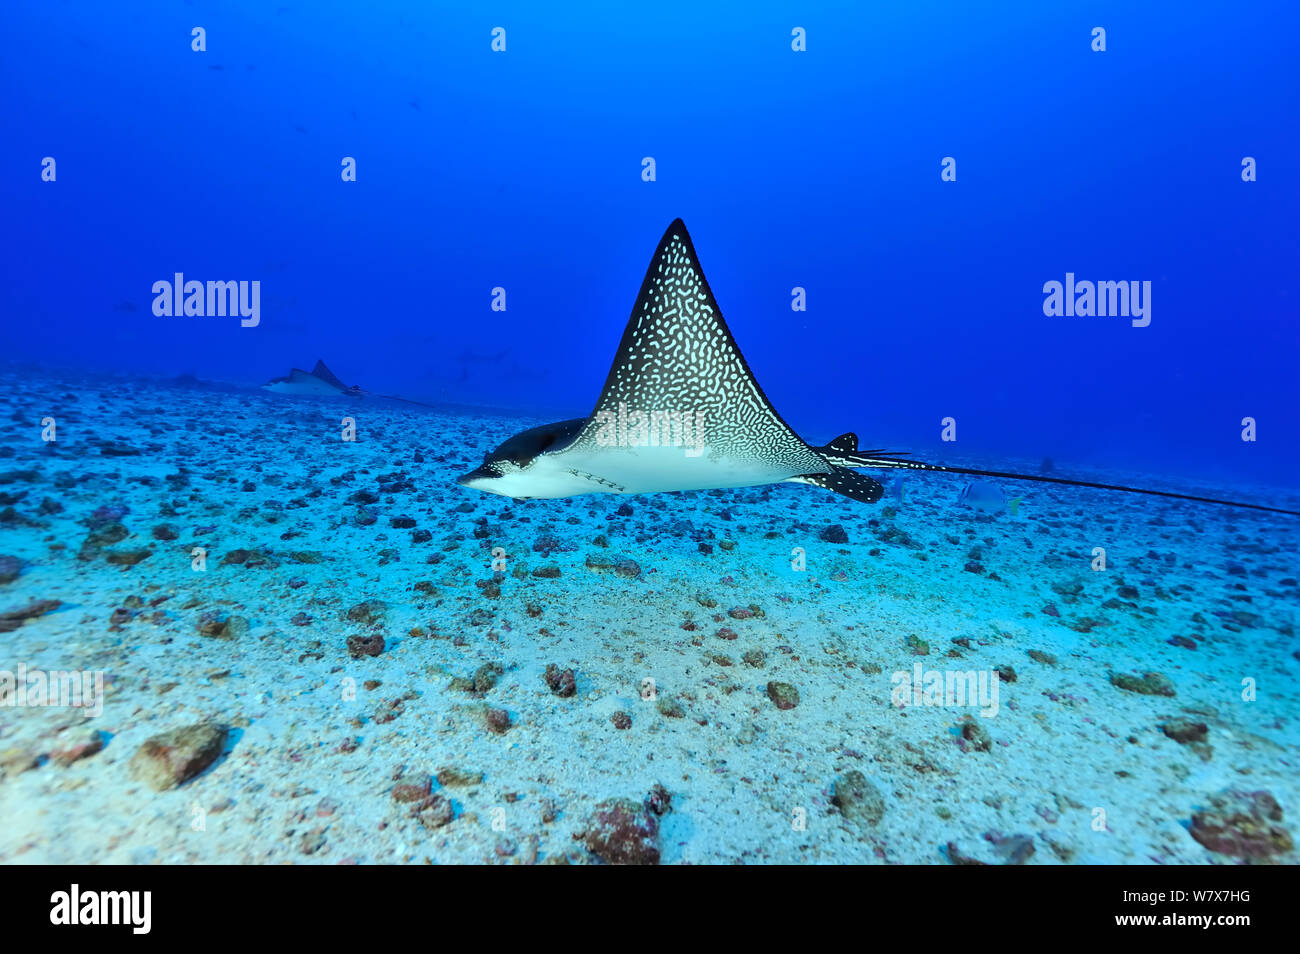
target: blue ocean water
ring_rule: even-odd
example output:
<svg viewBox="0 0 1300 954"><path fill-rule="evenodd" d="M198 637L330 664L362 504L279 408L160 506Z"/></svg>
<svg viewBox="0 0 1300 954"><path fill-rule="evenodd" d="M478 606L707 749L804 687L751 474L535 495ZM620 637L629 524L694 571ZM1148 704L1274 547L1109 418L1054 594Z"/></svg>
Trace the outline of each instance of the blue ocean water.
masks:
<svg viewBox="0 0 1300 954"><path fill-rule="evenodd" d="M1292 486L1300 455L1294 286L1300 195L1295 185L1298 20L1295 4L1160 3L842 4L663 4L619 10L600 4L497 4L485 9L413 2L133 3L8 4L0 82L7 91L0 187L12 244L0 274L5 359L153 375L186 374L253 385L322 357L346 380L381 392L583 416L594 403L654 244L673 217L685 219L721 307L759 380L787 419L816 438L855 428L870 445L934 450L951 415L962 450ZM189 279L261 281L261 323L154 316L152 285L179 272ZM1151 322L1043 315L1044 283L1078 280L1151 282ZM356 182L341 181L342 157L356 159ZM1257 182L1242 181L1242 158L1257 160ZM1242 441L1242 418L1257 420L1257 441ZM56 182L41 181L44 157L56 160ZM791 310L794 287L806 289L806 311ZM192 51L192 28L205 29L206 51ZM945 156L956 160L956 181L941 179ZM491 310L496 287L506 289L506 311ZM493 52L493 28L505 29L505 52ZM1093 51L1093 28L1105 28L1105 52ZM642 180L643 158L654 157L655 181ZM805 51L792 50L794 28L805 30Z"/></svg>

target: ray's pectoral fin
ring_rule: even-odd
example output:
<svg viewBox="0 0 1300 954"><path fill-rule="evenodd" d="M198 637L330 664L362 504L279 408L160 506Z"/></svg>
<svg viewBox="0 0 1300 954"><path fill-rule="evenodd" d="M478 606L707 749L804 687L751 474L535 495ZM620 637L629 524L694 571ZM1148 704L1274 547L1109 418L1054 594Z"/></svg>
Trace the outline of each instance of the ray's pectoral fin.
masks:
<svg viewBox="0 0 1300 954"><path fill-rule="evenodd" d="M820 487L865 503L875 503L884 495L884 489L881 483L872 478L847 468L835 466L830 474L810 474L789 478L788 482L804 483Z"/></svg>
<svg viewBox="0 0 1300 954"><path fill-rule="evenodd" d="M659 446L677 446L672 434L692 433L682 441L692 447L708 446L709 454L679 455L676 473L646 476L644 486L629 478L630 492L649 492L718 487L713 470L720 463L731 468L732 487L776 482L792 475L824 471L826 459L811 448L789 427L764 393L736 343L704 275L696 251L682 221L677 218L666 230L648 267L601 394L585 428L573 443L574 452L602 453L610 443L601 437L613 421L636 417L649 422L650 433L660 433ZM664 421L680 423L678 432Z"/></svg>

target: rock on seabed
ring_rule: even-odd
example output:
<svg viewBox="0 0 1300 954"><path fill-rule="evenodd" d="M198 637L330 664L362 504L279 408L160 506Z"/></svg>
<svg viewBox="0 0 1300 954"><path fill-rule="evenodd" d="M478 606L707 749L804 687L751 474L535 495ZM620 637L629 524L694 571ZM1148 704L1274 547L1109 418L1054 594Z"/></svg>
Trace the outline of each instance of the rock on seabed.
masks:
<svg viewBox="0 0 1300 954"><path fill-rule="evenodd" d="M228 735L228 727L215 723L200 723L154 736L144 742L132 757L128 766L132 777L149 785L154 791L161 792L175 787L199 775L220 756Z"/></svg>

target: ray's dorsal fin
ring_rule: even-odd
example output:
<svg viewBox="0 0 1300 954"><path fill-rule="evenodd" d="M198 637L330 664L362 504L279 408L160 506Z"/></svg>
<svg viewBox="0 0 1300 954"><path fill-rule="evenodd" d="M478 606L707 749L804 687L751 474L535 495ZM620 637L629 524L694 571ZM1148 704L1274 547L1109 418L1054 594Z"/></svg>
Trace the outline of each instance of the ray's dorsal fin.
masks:
<svg viewBox="0 0 1300 954"><path fill-rule="evenodd" d="M318 360L311 373L314 376L341 390L347 390L347 388L339 378L324 364L323 360Z"/></svg>
<svg viewBox="0 0 1300 954"><path fill-rule="evenodd" d="M858 453L858 435L853 432L847 432L835 438L822 447L816 449L823 453L844 454Z"/></svg>
<svg viewBox="0 0 1300 954"><path fill-rule="evenodd" d="M666 230L649 265L603 389L579 443L592 441L602 414L617 415L622 411L685 415L701 432L709 452L740 461L778 462L794 473L827 473L828 463L793 432L766 397L737 346L706 280L683 220L675 219Z"/></svg>

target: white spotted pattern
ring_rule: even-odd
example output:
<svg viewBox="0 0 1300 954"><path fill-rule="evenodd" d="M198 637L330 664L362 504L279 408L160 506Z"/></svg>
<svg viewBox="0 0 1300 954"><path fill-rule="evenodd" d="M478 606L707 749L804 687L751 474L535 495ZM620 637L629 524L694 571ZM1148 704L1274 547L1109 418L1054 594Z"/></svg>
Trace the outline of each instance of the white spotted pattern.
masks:
<svg viewBox="0 0 1300 954"><path fill-rule="evenodd" d="M600 426L596 415L603 410L618 416L620 410L703 412L703 441L708 459L775 481L802 474L831 472L825 458L807 445L785 424L756 383L723 319L697 260L685 229L679 219L664 236L649 269L602 394L590 419L571 447L558 453L592 454Z"/></svg>

